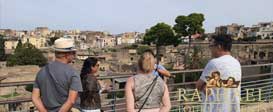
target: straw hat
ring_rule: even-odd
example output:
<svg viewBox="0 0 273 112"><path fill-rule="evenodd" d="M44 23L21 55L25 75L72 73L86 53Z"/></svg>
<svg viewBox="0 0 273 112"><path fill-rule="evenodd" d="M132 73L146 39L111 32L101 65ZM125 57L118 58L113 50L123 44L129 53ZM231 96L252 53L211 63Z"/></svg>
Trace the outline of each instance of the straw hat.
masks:
<svg viewBox="0 0 273 112"><path fill-rule="evenodd" d="M61 38L56 40L55 39L54 46L54 50L58 52L72 52L76 51L75 44L74 46L74 41L71 39Z"/></svg>

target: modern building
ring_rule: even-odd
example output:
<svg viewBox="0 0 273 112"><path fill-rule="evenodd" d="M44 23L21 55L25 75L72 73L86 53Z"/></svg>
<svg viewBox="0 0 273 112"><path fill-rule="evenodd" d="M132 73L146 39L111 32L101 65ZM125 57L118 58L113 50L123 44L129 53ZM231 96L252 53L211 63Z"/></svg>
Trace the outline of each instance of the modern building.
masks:
<svg viewBox="0 0 273 112"><path fill-rule="evenodd" d="M238 35L240 31L241 28L245 26L244 25L240 25L233 23L230 25L228 25L216 27L215 32L217 34L226 34L231 35L234 40L237 40L238 39Z"/></svg>
<svg viewBox="0 0 273 112"><path fill-rule="evenodd" d="M35 36L26 36L22 38L22 43L24 43L28 42L33 45L37 48L39 49L47 47L47 46L46 38L45 37Z"/></svg>
<svg viewBox="0 0 273 112"><path fill-rule="evenodd" d="M259 22L257 26L259 27L259 32L257 32L257 35L261 36L262 39L269 38L273 39L273 22L261 22L260 24Z"/></svg>
<svg viewBox="0 0 273 112"><path fill-rule="evenodd" d="M5 42L5 49L10 50L14 50L17 46L18 42L18 38L8 38Z"/></svg>
<svg viewBox="0 0 273 112"><path fill-rule="evenodd" d="M41 36L45 37L49 35L50 33L50 29L49 31L48 27L39 27L35 28L35 34Z"/></svg>

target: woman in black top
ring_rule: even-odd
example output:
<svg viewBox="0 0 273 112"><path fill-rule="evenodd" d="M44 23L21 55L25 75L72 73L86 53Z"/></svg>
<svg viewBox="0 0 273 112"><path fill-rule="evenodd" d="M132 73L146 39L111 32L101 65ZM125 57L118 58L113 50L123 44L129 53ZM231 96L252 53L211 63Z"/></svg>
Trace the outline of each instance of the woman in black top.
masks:
<svg viewBox="0 0 273 112"><path fill-rule="evenodd" d="M101 87L97 79L97 76L99 75L96 74L99 68L99 64L97 59L96 58L88 57L84 62L81 72L80 77L81 75L81 80L83 88L83 92L80 94L81 102L81 108L83 112L100 112L101 104L100 95Z"/></svg>

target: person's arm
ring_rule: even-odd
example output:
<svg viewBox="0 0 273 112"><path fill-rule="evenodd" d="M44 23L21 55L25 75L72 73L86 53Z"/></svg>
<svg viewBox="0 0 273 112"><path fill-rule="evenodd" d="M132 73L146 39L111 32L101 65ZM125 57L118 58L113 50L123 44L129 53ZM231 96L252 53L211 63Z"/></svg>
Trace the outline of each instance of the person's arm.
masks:
<svg viewBox="0 0 273 112"><path fill-rule="evenodd" d="M38 83L42 81L40 80L44 78L41 78L41 74L43 73L44 68L43 68L37 73L33 87L32 94L32 101L34 105L35 105L39 112L47 112L47 110L44 105L41 99L40 83Z"/></svg>
<svg viewBox="0 0 273 112"><path fill-rule="evenodd" d="M166 112L170 111L171 107L171 102L170 101L168 88L166 84L164 82L164 92L162 100L162 104L163 104L160 109L160 112Z"/></svg>
<svg viewBox="0 0 273 112"><path fill-rule="evenodd" d="M205 82L203 80L199 79L196 83L196 88L200 91L204 90L205 84Z"/></svg>
<svg viewBox="0 0 273 112"><path fill-rule="evenodd" d="M72 108L76 101L78 96L78 91L70 90L69 93L68 99L67 100L62 106L59 111L60 112L67 112Z"/></svg>
<svg viewBox="0 0 273 112"><path fill-rule="evenodd" d="M108 84L103 82L104 81L98 80L99 86L100 84L101 90L100 89L101 93L106 93L111 91L112 90L112 86Z"/></svg>
<svg viewBox="0 0 273 112"><path fill-rule="evenodd" d="M206 78L208 75L209 77L212 71L216 71L217 70L216 66L215 66L213 61L211 61L213 60L209 61L202 73L199 80L196 82L196 88L201 91L205 89L206 87L207 79Z"/></svg>
<svg viewBox="0 0 273 112"><path fill-rule="evenodd" d="M163 66L159 64L155 66L155 70L156 68L159 73L160 74L166 77L170 77L171 75L169 71Z"/></svg>
<svg viewBox="0 0 273 112"><path fill-rule="evenodd" d="M157 71L164 76L169 77L171 76L170 72L168 70L164 69L158 69Z"/></svg>
<svg viewBox="0 0 273 112"><path fill-rule="evenodd" d="M40 95L40 89L36 88L33 88L32 95L32 101L33 103L37 108L39 112L47 112L47 111L41 100Z"/></svg>
<svg viewBox="0 0 273 112"><path fill-rule="evenodd" d="M82 90L82 86L80 78L80 76L75 72L71 78L70 81L71 82L70 85L68 96L67 100L66 101L62 106L59 111L60 112L68 112L73 106L75 104L78 97L78 92L81 92Z"/></svg>
<svg viewBox="0 0 273 112"><path fill-rule="evenodd" d="M134 82L133 77L132 77L128 78L128 79L126 83L125 90L126 104L126 106L127 112L135 112L134 106L135 104L134 105L135 99L134 100L133 90Z"/></svg>

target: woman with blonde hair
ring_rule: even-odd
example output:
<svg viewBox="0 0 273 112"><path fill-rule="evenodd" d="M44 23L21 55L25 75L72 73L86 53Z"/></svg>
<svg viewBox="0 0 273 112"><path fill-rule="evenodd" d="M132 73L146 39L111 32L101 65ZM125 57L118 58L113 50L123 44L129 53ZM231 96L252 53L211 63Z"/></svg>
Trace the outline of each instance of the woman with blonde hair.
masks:
<svg viewBox="0 0 273 112"><path fill-rule="evenodd" d="M127 81L125 89L126 101L127 111L130 112L137 112L135 111L142 112L167 112L170 110L171 106L168 89L167 85L165 84L163 80L156 75L153 75L154 66L155 64L155 60L154 56L150 53L144 52L146 53L143 53L138 61L138 71L137 75L130 77Z"/></svg>

